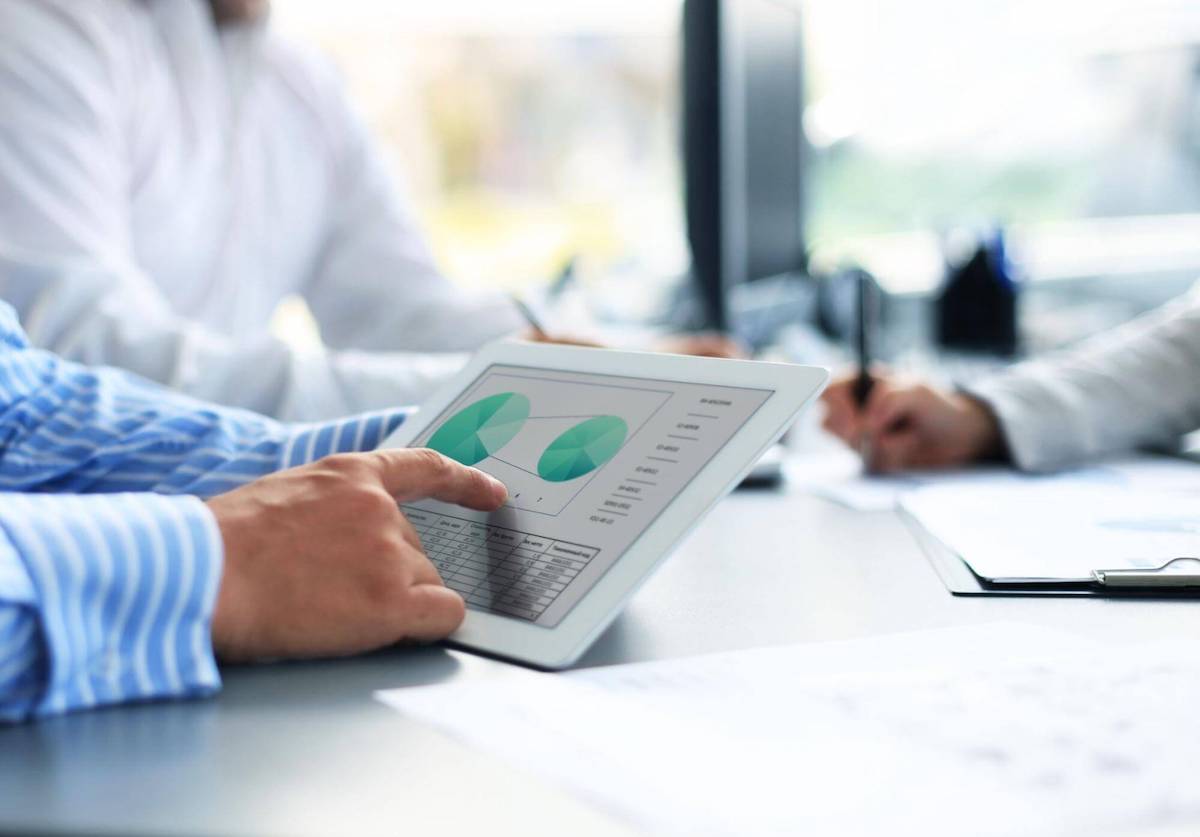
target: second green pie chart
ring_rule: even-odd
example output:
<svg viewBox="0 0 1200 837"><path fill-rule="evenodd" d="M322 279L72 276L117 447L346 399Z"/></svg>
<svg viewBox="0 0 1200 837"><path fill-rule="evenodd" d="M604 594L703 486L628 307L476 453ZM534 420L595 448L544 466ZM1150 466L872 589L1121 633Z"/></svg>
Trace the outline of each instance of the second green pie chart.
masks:
<svg viewBox="0 0 1200 837"><path fill-rule="evenodd" d="M524 394L508 392L486 397L466 407L444 422L429 440L428 447L470 467L487 458L506 445L519 433L530 413L530 401Z"/></svg>
<svg viewBox="0 0 1200 837"><path fill-rule="evenodd" d="M628 430L626 422L619 417L602 415L588 419L568 429L551 442L541 455L537 467L538 476L549 482L564 482L578 478L602 466L612 459L624 443Z"/></svg>

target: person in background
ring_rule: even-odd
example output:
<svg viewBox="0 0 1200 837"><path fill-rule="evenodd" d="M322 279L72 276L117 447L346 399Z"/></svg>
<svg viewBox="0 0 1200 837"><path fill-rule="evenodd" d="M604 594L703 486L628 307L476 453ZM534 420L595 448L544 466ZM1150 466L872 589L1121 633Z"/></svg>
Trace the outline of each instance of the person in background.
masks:
<svg viewBox="0 0 1200 837"><path fill-rule="evenodd" d="M492 339L522 333L527 326L506 296L470 297L439 274L409 207L367 129L349 104L333 69L315 54L276 35L269 27L267 0L0 0L0 296L15 306L33 343L80 362L120 366L197 397L291 420L313 420L420 400L474 350ZM316 318L325 348L300 352L267 334L268 320L282 298L301 295ZM722 339L679 339L662 346L665 350L717 354L733 351Z"/></svg>
<svg viewBox="0 0 1200 837"><path fill-rule="evenodd" d="M397 642L440 639L463 620L464 602L441 579L396 502L431 497L485 511L500 507L507 493L496 479L427 450L372 450L409 412L401 408L312 425L286 426L248 412L206 404L113 369L87 368L30 347L10 306L0 303L0 722L13 722L111 703L212 694L220 687L216 658L235 661L353 654Z"/></svg>
<svg viewBox="0 0 1200 837"><path fill-rule="evenodd" d="M963 466L986 459L1006 459L1024 471L1048 471L1135 449L1176 447L1182 436L1200 427L1200 291L1199 287L1183 297L1120 328L1097 337L1067 352L1026 363L950 392L924 383L879 376L861 410L854 402L852 377L834 382L823 395L826 429L852 446L872 451L868 468L879 472Z"/></svg>

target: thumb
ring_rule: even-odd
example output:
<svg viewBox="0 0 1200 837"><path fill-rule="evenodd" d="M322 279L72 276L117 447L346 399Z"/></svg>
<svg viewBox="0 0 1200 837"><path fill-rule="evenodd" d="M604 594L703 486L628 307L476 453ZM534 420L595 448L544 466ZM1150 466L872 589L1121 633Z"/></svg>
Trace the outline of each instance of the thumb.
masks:
<svg viewBox="0 0 1200 837"><path fill-rule="evenodd" d="M400 502L426 498L431 498L483 511L490 511L500 507L507 498L507 490L501 482L480 470L462 465L432 449L381 449L370 454L370 460L385 490Z"/></svg>
<svg viewBox="0 0 1200 837"><path fill-rule="evenodd" d="M410 588L405 609L399 613L403 630L400 639L424 642L442 639L458 628L465 616L465 603L457 592L441 585L429 584L419 584Z"/></svg>

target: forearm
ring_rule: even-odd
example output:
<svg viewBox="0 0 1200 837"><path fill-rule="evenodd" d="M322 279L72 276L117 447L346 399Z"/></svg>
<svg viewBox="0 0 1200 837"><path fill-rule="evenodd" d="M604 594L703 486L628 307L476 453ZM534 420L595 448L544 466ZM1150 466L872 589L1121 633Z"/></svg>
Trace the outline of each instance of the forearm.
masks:
<svg viewBox="0 0 1200 837"><path fill-rule="evenodd" d="M402 184L389 169L380 148L360 116L354 112L336 76L323 72L317 85L326 91L322 118L337 139L330 149L335 167L324 242L303 294L321 327L322 337L334 348L386 352L473 352L488 341L516 333L526 325L506 294L472 294L447 279L436 264Z"/></svg>
<svg viewBox="0 0 1200 837"><path fill-rule="evenodd" d="M47 260L7 248L0 256L0 296L16 306L32 342L65 358L87 364L117 366L204 401L246 409L286 421L312 421L411 403L425 397L465 360L457 355L415 356L326 350L298 351L265 333L250 339L232 339L175 316L146 277L131 269L121 270L88 263Z"/></svg>
<svg viewBox="0 0 1200 837"><path fill-rule="evenodd" d="M0 408L7 417L0 441L0 491L82 493L147 492L209 496L222 493L265 474L332 453L373 449L408 415L406 410L396 409L310 425L284 425L253 413L205 404L113 369L92 369L63 361L42 350L28 349L9 308L0 303Z"/></svg>
<svg viewBox="0 0 1200 837"><path fill-rule="evenodd" d="M440 353L474 352L487 342L516 334L528 326L507 296L496 294L473 294L456 287L424 265L411 265L390 257L387 247L371 248L370 241L354 240L344 241L337 261L325 267L329 272L307 297L325 338L331 346L387 353L406 352L419 362L421 355L435 361ZM370 264L379 266L373 274Z"/></svg>
<svg viewBox="0 0 1200 837"><path fill-rule="evenodd" d="M1024 364L1006 373L964 388L968 393L985 402L997 416L1014 463L1026 470L1048 470L1112 453L1146 447L1174 446L1182 435L1200 426L1200 298L1195 293L1060 356Z"/></svg>
<svg viewBox="0 0 1200 837"><path fill-rule="evenodd" d="M0 677L0 720L9 722L126 701L209 695L221 686L211 646L211 620L224 554L213 515L195 498L146 495L62 496L0 494Z"/></svg>

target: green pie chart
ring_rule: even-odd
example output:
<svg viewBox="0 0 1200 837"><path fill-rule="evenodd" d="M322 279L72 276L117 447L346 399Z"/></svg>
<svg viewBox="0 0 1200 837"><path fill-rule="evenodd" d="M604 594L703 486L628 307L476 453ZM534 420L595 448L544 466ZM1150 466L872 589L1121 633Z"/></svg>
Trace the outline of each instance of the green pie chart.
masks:
<svg viewBox="0 0 1200 837"><path fill-rule="evenodd" d="M625 440L628 429L624 420L614 416L597 416L575 425L556 438L543 452L537 466L538 475L548 482L564 482L578 478L604 465L618 452Z"/></svg>
<svg viewBox="0 0 1200 837"><path fill-rule="evenodd" d="M520 393L508 392L490 396L473 403L452 416L441 425L427 443L428 447L465 465L471 466L487 458L510 442L521 429L530 413L530 400Z"/></svg>

